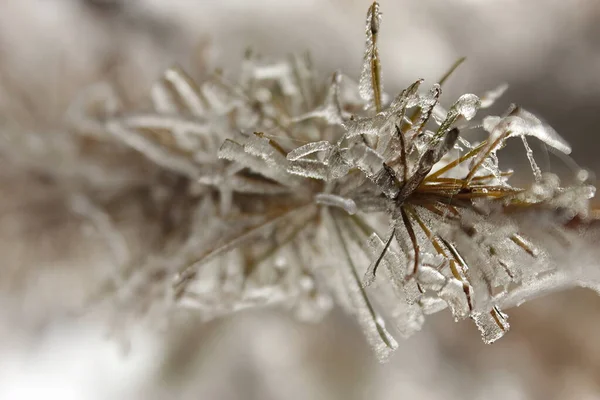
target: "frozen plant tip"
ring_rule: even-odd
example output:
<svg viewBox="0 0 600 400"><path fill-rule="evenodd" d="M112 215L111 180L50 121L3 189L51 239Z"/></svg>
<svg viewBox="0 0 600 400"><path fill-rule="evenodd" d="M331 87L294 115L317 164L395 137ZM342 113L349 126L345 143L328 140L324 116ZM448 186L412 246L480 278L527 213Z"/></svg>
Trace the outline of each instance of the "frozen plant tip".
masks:
<svg viewBox="0 0 600 400"><path fill-rule="evenodd" d="M319 319L335 302L357 320L380 360L385 360L397 346L396 335L409 336L420 329L426 315L448 308L456 320L471 318L488 344L498 339L510 328L503 310L544 292L575 286L599 288L594 257L584 258L591 239L586 231L595 221L588 202L596 190L583 179L563 188L555 175L540 171L527 142L529 136L567 155L572 149L551 127L520 107L513 106L503 115L472 122L480 110L489 107L506 89L506 85L479 96L470 93L460 97L446 110L440 104L443 84L455 67L425 91L421 78L393 98L384 92L377 44L381 17L377 2L368 9L364 63L358 84L338 72L323 83L312 68L309 57L297 57L271 65L248 53L236 83L219 73L198 85L179 68L170 68L151 90L152 110L128 111L107 92L104 110L86 114L85 110L103 103L97 98L75 104L71 116L83 135L129 148L147 158L177 182L176 186L157 182L152 190L156 199L186 199L168 204L168 212L180 215L151 255L123 264L126 290L117 290L119 297L127 292L133 302L163 302L166 295L169 307L191 307L207 319L249 307L275 305L290 307L300 319ZM531 184L519 188L508 183L513 171L500 170L498 154L509 138L521 137L533 170ZM482 125L489 138L473 143L463 133ZM576 253L582 268L575 268L569 260Z"/></svg>

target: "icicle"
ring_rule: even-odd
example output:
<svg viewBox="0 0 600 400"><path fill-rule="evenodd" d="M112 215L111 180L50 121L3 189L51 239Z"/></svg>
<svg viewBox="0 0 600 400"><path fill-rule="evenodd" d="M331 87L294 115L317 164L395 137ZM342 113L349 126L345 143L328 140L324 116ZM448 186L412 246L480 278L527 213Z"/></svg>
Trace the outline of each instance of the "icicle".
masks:
<svg viewBox="0 0 600 400"><path fill-rule="evenodd" d="M237 88L229 85L220 74L216 74L211 80L204 82L200 88L200 90L202 97L207 103L207 107L211 112L211 113L224 114L235 108L236 105L241 105L248 100L247 96Z"/></svg>
<svg viewBox="0 0 600 400"><path fill-rule="evenodd" d="M380 115L373 118L351 118L343 123L343 127L345 128L347 132L345 136L348 139L350 139L361 136L379 136L380 132L385 125L385 119Z"/></svg>
<svg viewBox="0 0 600 400"><path fill-rule="evenodd" d="M339 179L347 175L351 168L346 162L343 156L342 151L335 147L329 152L328 157L325 161L328 166L328 174L327 176L328 180L334 180Z"/></svg>
<svg viewBox="0 0 600 400"><path fill-rule="evenodd" d="M509 138L517 136L533 136L550 146L566 154L570 153L571 149L567 142L549 126L530 113L517 107L506 117L502 118L494 116L486 117L483 122L484 129L490 133L489 138L486 145L473 160L473 166L466 179L468 183L478 171L479 167L488 159L495 156L496 151L504 146L505 141ZM533 160L532 166L537 179L537 166Z"/></svg>
<svg viewBox="0 0 600 400"><path fill-rule="evenodd" d="M314 82L315 75L312 66L312 61L310 57L310 53L306 52L303 56L297 55L292 55L290 58L290 63L292 67L292 71L299 90L299 101L303 110L309 110L315 107L315 100L316 95L315 90L315 80ZM334 74L334 82L337 80Z"/></svg>
<svg viewBox="0 0 600 400"><path fill-rule="evenodd" d="M389 167L385 164L383 164L383 168L380 169L379 172L372 177L368 178L373 181L385 196L389 199L395 199L399 193L401 185L393 169Z"/></svg>
<svg viewBox="0 0 600 400"><path fill-rule="evenodd" d="M465 94L460 97L457 101L454 106L458 114L463 116L467 121L472 119L476 114L480 106L480 99L476 95L470 94Z"/></svg>

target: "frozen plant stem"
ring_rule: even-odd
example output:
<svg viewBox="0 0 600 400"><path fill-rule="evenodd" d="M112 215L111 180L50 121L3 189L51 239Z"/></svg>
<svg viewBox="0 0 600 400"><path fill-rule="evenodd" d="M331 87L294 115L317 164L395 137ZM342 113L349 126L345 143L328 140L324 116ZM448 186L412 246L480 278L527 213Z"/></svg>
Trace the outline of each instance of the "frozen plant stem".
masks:
<svg viewBox="0 0 600 400"><path fill-rule="evenodd" d="M397 346L395 331L408 335L420 329L424 316L448 307L456 319L472 318L487 343L499 339L509 328L502 309L541 293L577 285L598 288L597 273L574 268L569 260L574 253L595 260L587 229L597 224L588 204L596 189L581 179L563 187L555 175L539 170L525 136L532 136L566 155L571 148L551 127L518 106L502 116L493 116L471 123L481 109L489 107L506 89L506 85L482 95L464 94L446 110L439 104L443 84L465 59L458 60L429 91L421 92L421 78L393 98L384 93L377 41L382 17L376 2L368 9L363 67L358 85L339 72L321 81L307 58L298 57L272 65L248 55L240 79L234 83L220 73L198 85L179 68L170 68L152 90L153 112L143 114L119 109L102 119L89 115L83 126L104 127L105 135L94 131L94 138L130 148L186 184L177 193L187 199L182 216L163 246L139 262L138 271L163 271L162 292L177 306L191 307L207 319L246 308L278 304L289 308L301 319L316 319L330 308L332 298L359 322L380 360L386 359ZM511 137L521 136L535 179L521 189L508 183L513 171L502 171L498 165L498 152ZM482 127L490 136L480 143L471 143L464 134L472 125ZM376 232L388 232L382 241Z"/></svg>

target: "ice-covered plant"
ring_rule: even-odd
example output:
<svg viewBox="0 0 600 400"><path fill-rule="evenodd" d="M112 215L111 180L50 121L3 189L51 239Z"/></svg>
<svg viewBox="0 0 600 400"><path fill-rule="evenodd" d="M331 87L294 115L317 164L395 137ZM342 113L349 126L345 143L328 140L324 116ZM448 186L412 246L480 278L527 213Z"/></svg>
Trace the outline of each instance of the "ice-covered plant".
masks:
<svg viewBox="0 0 600 400"><path fill-rule="evenodd" d="M511 106L503 116L490 116L472 124L479 110L489 107L506 89L505 85L481 95L464 94L446 110L438 103L448 74L424 91L421 78L393 98L384 91L377 45L381 16L376 2L368 10L363 70L358 83L338 72L323 82L312 68L309 57L296 57L277 63L266 63L248 53L238 80L233 83L220 72L198 85L179 68L170 68L151 90L151 107L134 111L124 108L113 93L103 89L75 103L70 114L73 124L86 138L139 152L171 178L154 182L150 196L165 206L164 232L160 243L142 259L123 260L122 287L116 287L116 296L138 305L164 304L173 307L191 307L207 319L249 307L273 305L288 306L301 319L317 319L336 303L356 318L380 359L384 359L397 347L394 332L406 337L421 328L425 315L449 308L455 319L473 319L488 344L501 337L510 328L503 310L544 292L579 285L598 289L598 275L587 229L596 219L588 204L595 191L582 170L570 186L561 186L557 176L539 170L528 144L529 136L567 155L572 149L552 128L519 106ZM499 150L514 136L522 140L533 171L531 183L519 188L508 182L513 172L499 168ZM482 128L489 135L481 142L470 141L465 134L474 128Z"/></svg>

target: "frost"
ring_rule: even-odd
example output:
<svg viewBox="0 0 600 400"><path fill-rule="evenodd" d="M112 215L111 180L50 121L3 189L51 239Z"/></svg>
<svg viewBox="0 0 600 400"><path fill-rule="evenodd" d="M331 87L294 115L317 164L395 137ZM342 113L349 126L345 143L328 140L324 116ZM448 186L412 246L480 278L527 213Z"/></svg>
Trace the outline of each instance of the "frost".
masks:
<svg viewBox="0 0 600 400"><path fill-rule="evenodd" d="M423 310L424 314L429 315L445 310L447 307L447 303L442 299L438 297L423 296L420 300L420 304Z"/></svg>
<svg viewBox="0 0 600 400"><path fill-rule="evenodd" d="M445 301L450 308L456 320L463 319L467 317L470 313L471 308L469 304L469 295L466 291L463 283L456 279L450 278L445 285L439 292L439 298Z"/></svg>
<svg viewBox="0 0 600 400"><path fill-rule="evenodd" d="M497 87L484 93L480 98L480 108L484 109L490 107L505 93L508 88L508 84L502 84Z"/></svg>
<svg viewBox="0 0 600 400"><path fill-rule="evenodd" d="M542 176L542 172L538 165L533 156L533 152L528 143L525 137L525 135L521 135L521 138L523 143L524 149L525 147L527 157L531 167L534 174L535 180L537 181L541 180Z"/></svg>
<svg viewBox="0 0 600 400"><path fill-rule="evenodd" d="M127 256L126 291L157 302L169 298L169 307L192 307L204 320L251 307L282 306L303 320L318 320L332 307L332 299L357 321L380 360L387 359L397 346L394 332L406 337L420 329L427 315L448 309L456 320L471 318L489 344L508 332L507 317L501 311L541 294L574 286L598 288L597 273L571 266L568 255L594 247L595 240L586 230L599 219L589 204L595 190L584 174L569 185L539 167L526 138L530 136L567 155L571 146L541 119L516 106L506 116L486 116L480 125L476 113L492 105L507 89L505 84L478 97L472 94L461 95L447 111L440 105L441 87L462 58L430 90L423 90L421 78L392 98L384 95L377 44L381 16L376 2L368 10L363 68L358 84L338 72L320 79L307 58L297 57L269 64L247 55L239 80L229 80L218 72L199 85L179 68L168 69L151 91L152 109L128 110L112 90L98 88L75 102L68 115L81 136L138 154L158 171L149 190L148 204L165 214L164 232L155 251L135 258ZM500 151L510 137L521 137L535 177L515 188L510 181L513 171L501 169ZM74 202L110 236L112 230L101 212ZM481 126L490 135L478 144L462 133ZM29 147L40 153L49 150L33 140ZM111 241L115 253L128 254Z"/></svg>
<svg viewBox="0 0 600 400"><path fill-rule="evenodd" d="M492 310L486 313L477 313L473 315L473 318L482 335L483 341L488 344L492 343L499 339L508 331L510 327L507 321L507 316L500 311L496 306Z"/></svg>
<svg viewBox="0 0 600 400"><path fill-rule="evenodd" d="M438 271L434 268L426 266L420 266L418 270L417 280L425 289L434 291L439 292L443 287L446 283L446 277L442 273Z"/></svg>

